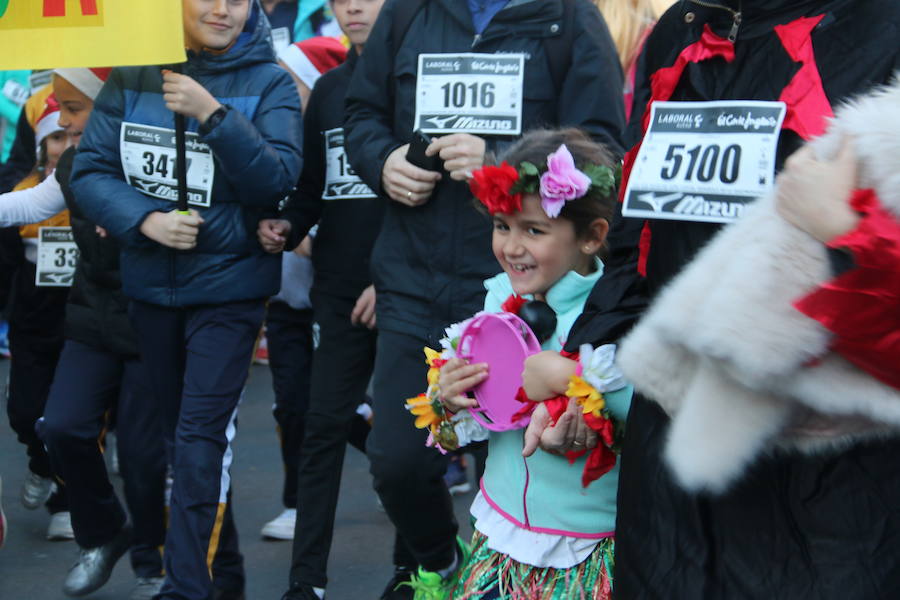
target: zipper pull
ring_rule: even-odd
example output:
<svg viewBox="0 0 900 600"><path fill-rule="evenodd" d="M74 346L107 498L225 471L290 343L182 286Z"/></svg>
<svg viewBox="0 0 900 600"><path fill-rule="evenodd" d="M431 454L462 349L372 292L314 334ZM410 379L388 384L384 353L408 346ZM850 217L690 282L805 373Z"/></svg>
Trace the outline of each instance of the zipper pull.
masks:
<svg viewBox="0 0 900 600"><path fill-rule="evenodd" d="M481 38L481 34L476 34L473 39L472 43L471 48L474 48L479 42Z"/></svg>
<svg viewBox="0 0 900 600"><path fill-rule="evenodd" d="M731 43L735 43L742 21L742 12L735 12L733 16L733 23L729 34L728 39Z"/></svg>

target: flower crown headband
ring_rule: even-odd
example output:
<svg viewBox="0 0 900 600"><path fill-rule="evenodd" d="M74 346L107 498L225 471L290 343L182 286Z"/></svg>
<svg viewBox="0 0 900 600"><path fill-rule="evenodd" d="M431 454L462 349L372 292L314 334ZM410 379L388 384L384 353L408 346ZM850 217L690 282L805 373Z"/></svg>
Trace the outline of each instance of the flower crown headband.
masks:
<svg viewBox="0 0 900 600"><path fill-rule="evenodd" d="M558 150L548 155L546 165L543 171L531 162L523 161L517 169L504 161L498 166L485 166L475 171L469 183L472 193L488 210L490 214L503 213L509 214L522 210L522 194L539 194L542 208L550 218L557 218L566 202L590 195L606 198L615 190L621 175L621 166L613 169L603 165L588 164L581 170L575 167L573 156L563 143Z"/></svg>

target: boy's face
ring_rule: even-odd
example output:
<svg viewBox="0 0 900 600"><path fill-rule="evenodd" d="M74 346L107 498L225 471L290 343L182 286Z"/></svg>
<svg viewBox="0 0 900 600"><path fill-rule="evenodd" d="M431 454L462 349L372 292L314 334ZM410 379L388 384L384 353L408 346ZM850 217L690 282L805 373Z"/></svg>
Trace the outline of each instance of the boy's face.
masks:
<svg viewBox="0 0 900 600"><path fill-rule="evenodd" d="M183 5L184 32L186 45L192 50L198 52L204 49L217 50L225 50L235 41L241 32L248 18L252 0L184 0Z"/></svg>
<svg viewBox="0 0 900 600"><path fill-rule="evenodd" d="M351 44L355 46L364 45L381 9L384 0L332 0L331 4L334 15L344 33L348 37Z"/></svg>

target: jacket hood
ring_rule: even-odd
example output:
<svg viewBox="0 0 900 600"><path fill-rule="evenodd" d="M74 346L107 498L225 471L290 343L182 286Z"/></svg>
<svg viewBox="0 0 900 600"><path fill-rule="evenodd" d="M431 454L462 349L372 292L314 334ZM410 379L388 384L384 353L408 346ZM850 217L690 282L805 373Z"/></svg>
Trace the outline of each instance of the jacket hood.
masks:
<svg viewBox="0 0 900 600"><path fill-rule="evenodd" d="M250 14L241 33L230 49L220 55L204 51L197 54L188 50L189 65L192 71L203 72L213 71L218 72L240 69L252 64L275 61L275 55L271 40L271 32L268 20L262 16L262 10L258 0L251 0Z"/></svg>

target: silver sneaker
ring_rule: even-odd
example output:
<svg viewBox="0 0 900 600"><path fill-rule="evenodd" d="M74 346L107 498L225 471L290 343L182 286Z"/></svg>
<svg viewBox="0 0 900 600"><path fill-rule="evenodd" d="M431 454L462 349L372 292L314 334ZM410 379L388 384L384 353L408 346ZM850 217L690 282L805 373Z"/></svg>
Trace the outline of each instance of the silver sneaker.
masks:
<svg viewBox="0 0 900 600"><path fill-rule="evenodd" d="M160 590L164 581L164 577L161 576L157 577L137 577L136 584L129 597L129 600L151 600Z"/></svg>
<svg viewBox="0 0 900 600"><path fill-rule="evenodd" d="M126 524L120 532L109 542L102 546L88 549L80 548L78 561L70 568L63 586L63 593L69 596L84 596L102 587L108 580L117 561L129 548L132 535L132 530L130 524Z"/></svg>
<svg viewBox="0 0 900 600"><path fill-rule="evenodd" d="M49 541L62 541L74 539L74 534L71 522L71 516L69 511L61 511L51 515L51 519L48 527L46 536Z"/></svg>
<svg viewBox="0 0 900 600"><path fill-rule="evenodd" d="M53 491L54 485L52 479L42 477L30 471L29 471L23 484L21 492L21 500L24 507L30 510L36 509L42 506L49 498Z"/></svg>

